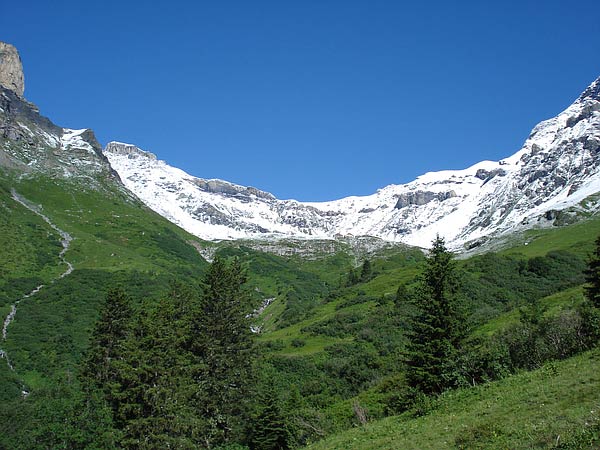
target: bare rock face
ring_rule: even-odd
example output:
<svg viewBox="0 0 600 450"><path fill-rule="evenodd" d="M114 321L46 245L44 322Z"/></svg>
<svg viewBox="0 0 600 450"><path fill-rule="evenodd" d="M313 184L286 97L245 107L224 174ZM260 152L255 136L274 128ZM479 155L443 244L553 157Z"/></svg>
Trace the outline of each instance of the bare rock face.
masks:
<svg viewBox="0 0 600 450"><path fill-rule="evenodd" d="M15 47L9 44L0 41L0 85L16 93L19 97L23 97L24 89L24 77L22 65L20 57Z"/></svg>

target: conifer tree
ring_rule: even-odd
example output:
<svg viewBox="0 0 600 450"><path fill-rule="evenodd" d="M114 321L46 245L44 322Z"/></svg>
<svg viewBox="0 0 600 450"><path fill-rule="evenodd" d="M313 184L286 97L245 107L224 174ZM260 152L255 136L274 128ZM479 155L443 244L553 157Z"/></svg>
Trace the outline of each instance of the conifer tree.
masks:
<svg viewBox="0 0 600 450"><path fill-rule="evenodd" d="M118 406L117 393L120 389L117 371L117 365L123 357L124 343L130 329L130 323L132 315L131 300L121 288L113 288L107 294L104 306L92 334L90 345L85 358L81 373L85 385L89 389L99 389L103 391L105 398L114 412Z"/></svg>
<svg viewBox="0 0 600 450"><path fill-rule="evenodd" d="M458 288L458 282L453 261L453 254L447 250L443 239L438 236L433 242L416 296L417 315L413 322L409 336L407 367L406 377L409 385L426 394L438 393L449 387L449 379L456 350L463 333L456 295Z"/></svg>
<svg viewBox="0 0 600 450"><path fill-rule="evenodd" d="M356 284L360 281L360 278L357 272L354 268L350 268L348 275L347 284L347 286L352 286Z"/></svg>
<svg viewBox="0 0 600 450"><path fill-rule="evenodd" d="M365 259L362 266L360 280L364 282L370 280L372 276L372 267L370 261L367 259Z"/></svg>
<svg viewBox="0 0 600 450"><path fill-rule="evenodd" d="M126 448L197 448L200 442L196 437L199 419L192 398L195 383L192 376L193 362L189 349L191 314L196 304L193 294L182 285L173 283L169 293L158 301L155 305L147 305L135 318L129 338L126 342L126 354L120 366L120 376L125 387L120 394L120 404L118 420L125 432L120 444Z"/></svg>
<svg viewBox="0 0 600 450"><path fill-rule="evenodd" d="M271 387L262 397L260 400L262 407L260 411L253 421L251 447L255 450L284 450L289 448L290 433L287 428L283 412L278 402L276 393Z"/></svg>
<svg viewBox="0 0 600 450"><path fill-rule="evenodd" d="M252 383L254 358L253 336L250 329L249 313L252 311L249 294L243 289L247 278L238 258L229 263L217 257L206 273L199 310L192 325L192 336L191 349L198 362L196 403L199 407L205 424L203 434L206 447L231 442L242 434L243 422L247 415L247 401L249 389Z"/></svg>
<svg viewBox="0 0 600 450"><path fill-rule="evenodd" d="M89 437L84 431L76 439L82 447L85 445L98 446L100 441L104 443L100 447L112 448L121 435L116 419L120 405L120 397L123 387L121 383L119 366L125 354L125 343L130 331L130 324L132 315L131 300L121 288L114 288L109 290L97 321L91 335L90 344L81 364L79 376L82 388L82 396L77 406L78 414L73 416L70 421L80 430L90 429L89 417L98 417L102 423L94 432L93 442L85 442ZM70 444L75 445L75 441Z"/></svg>
<svg viewBox="0 0 600 450"><path fill-rule="evenodd" d="M595 242L596 247L588 262L588 266L585 271L585 277L587 284L585 287L585 292L586 296L589 300L596 308L600 308L600 235Z"/></svg>
<svg viewBox="0 0 600 450"><path fill-rule="evenodd" d="M133 449L146 448L197 448L200 443L197 434L199 418L197 409L192 403L195 381L191 373L194 362L189 351L191 316L197 302L189 290L178 284L172 284L170 293L157 301L147 304L136 314L132 315L128 297L120 290L113 290L108 295L106 305L94 332L89 354L83 370L83 379L90 405L100 391L103 400L110 405L112 425L117 429L120 447Z"/></svg>

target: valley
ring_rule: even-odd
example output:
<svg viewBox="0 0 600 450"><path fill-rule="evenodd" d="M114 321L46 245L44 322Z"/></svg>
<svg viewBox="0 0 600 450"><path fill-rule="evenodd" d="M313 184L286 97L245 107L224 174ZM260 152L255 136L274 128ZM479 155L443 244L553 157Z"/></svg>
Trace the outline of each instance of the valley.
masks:
<svg viewBox="0 0 600 450"><path fill-rule="evenodd" d="M315 448L594 448L600 445L598 355L600 313L589 293L595 279L600 231L600 79L593 82L563 113L536 126L519 152L499 162L481 162L465 170L428 173L407 184L385 186L372 195L319 203L280 200L265 191L220 180L195 178L131 144L111 142L103 149L91 130L63 129L49 121L13 87L0 85L0 313L3 323L0 366L0 448L207 448L236 449ZM414 383L415 335L434 289L428 284L438 266L429 249L437 241L448 277L442 279L442 299L451 302L458 336L446 358L428 369L439 375L439 388L427 390Z"/></svg>

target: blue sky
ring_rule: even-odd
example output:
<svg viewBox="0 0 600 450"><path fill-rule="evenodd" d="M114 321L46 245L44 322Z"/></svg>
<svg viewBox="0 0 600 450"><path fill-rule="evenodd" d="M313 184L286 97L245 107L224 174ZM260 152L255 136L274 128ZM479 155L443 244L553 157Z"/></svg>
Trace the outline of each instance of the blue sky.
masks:
<svg viewBox="0 0 600 450"><path fill-rule="evenodd" d="M386 185L408 182L426 171L464 168L483 159L499 160L517 151L535 124L565 109L600 73L600 1L409 2L391 1L162 1L24 1L0 3L0 39L18 47L25 67L26 96L57 124L72 128L92 128L103 145L112 140L131 142L174 165L202 178L220 178L270 191L278 197L312 201L369 194Z"/></svg>

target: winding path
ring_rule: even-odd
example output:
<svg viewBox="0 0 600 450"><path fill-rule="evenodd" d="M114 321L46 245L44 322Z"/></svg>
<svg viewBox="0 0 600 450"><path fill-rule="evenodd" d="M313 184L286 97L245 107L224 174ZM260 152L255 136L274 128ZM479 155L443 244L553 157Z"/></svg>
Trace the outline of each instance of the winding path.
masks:
<svg viewBox="0 0 600 450"><path fill-rule="evenodd" d="M59 258L67 267L65 271L57 277L50 281L51 284L57 280L65 277L73 272L73 266L70 262L66 260L64 256L69 248L70 244L73 239L70 234L58 228L45 214L41 213L41 208L30 203L23 197L18 194L13 188L11 194L13 199L42 218L48 225L60 235L61 239L62 249L59 254ZM14 319L17 312L17 308L20 302L37 294L37 293L46 286L42 284L38 286L30 292L22 297L11 305L11 310L4 320L2 330L2 341L6 340L9 326ZM0 358L6 359L9 369L14 370L13 366L5 350L0 349ZM27 395L27 391L23 391L23 395Z"/></svg>

